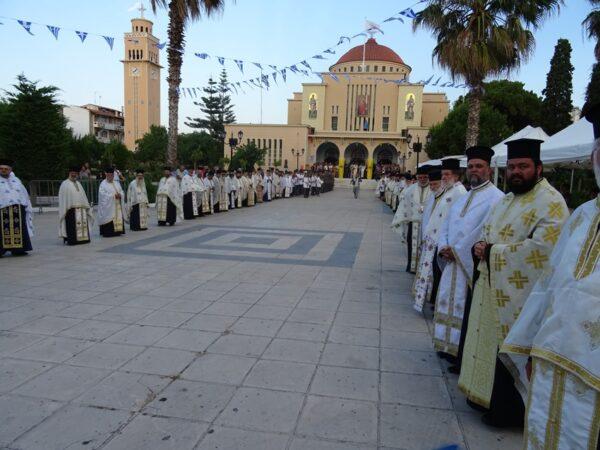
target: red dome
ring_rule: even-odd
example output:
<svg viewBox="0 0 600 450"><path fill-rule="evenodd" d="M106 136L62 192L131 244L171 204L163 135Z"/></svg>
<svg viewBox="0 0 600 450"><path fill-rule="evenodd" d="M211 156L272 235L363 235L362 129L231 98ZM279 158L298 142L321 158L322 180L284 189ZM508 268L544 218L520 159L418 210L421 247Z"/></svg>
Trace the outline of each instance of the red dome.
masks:
<svg viewBox="0 0 600 450"><path fill-rule="evenodd" d="M374 38L369 38L364 47L364 57L365 61L374 61L372 60L389 62L401 64L405 64L398 54L388 47L378 44ZM339 58L336 64L359 61L360 63L363 59L363 45L359 45L351 49Z"/></svg>

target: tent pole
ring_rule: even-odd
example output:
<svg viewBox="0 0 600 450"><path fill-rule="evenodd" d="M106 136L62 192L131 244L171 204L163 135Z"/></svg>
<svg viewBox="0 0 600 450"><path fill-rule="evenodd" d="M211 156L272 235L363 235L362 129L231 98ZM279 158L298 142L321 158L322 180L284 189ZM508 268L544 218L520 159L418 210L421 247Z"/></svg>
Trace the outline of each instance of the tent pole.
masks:
<svg viewBox="0 0 600 450"><path fill-rule="evenodd" d="M574 169L573 167L571 171L570 184L570 188L569 193L571 193L573 192L574 174Z"/></svg>

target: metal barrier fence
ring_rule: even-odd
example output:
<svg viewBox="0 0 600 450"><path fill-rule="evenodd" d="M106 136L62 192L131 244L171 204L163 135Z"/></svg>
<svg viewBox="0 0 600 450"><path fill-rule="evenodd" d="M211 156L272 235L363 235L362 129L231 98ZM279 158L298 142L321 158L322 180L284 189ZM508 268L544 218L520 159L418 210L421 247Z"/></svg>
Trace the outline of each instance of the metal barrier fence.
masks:
<svg viewBox="0 0 600 450"><path fill-rule="evenodd" d="M58 207L58 194L60 186L63 180L34 180L29 183L29 192L32 206L39 208L39 213L43 212L43 207ZM97 204L98 190L101 180L95 179L85 179L80 181L86 193L88 200L92 206Z"/></svg>

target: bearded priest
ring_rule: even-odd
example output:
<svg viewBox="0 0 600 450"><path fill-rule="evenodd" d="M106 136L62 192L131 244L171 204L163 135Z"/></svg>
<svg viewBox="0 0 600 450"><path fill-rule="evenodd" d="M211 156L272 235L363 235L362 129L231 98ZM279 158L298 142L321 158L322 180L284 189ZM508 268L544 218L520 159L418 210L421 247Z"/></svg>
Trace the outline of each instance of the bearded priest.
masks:
<svg viewBox="0 0 600 450"><path fill-rule="evenodd" d="M124 217L125 206L124 199L125 196L119 180L115 176L115 170L112 166L105 169L105 178L101 183L99 188L98 203L98 218L100 230L100 235L104 237L113 237L125 234Z"/></svg>
<svg viewBox="0 0 600 450"><path fill-rule="evenodd" d="M489 410L483 415L482 420L485 424L498 427L523 426L524 403L514 384L519 375L497 359L498 350L520 313L526 299L537 280L548 267L550 255L569 213L563 197L542 175L542 163L540 159L540 145L542 141L531 139L519 139L507 142L507 179L510 192L492 208L482 228L482 235L473 248L473 253L479 261L470 312L459 381L459 387L472 403Z"/></svg>
<svg viewBox="0 0 600 450"><path fill-rule="evenodd" d="M577 208L565 225L544 272L531 292L517 320L502 345L500 358L508 364L514 364L527 378L520 377L523 394L528 384L528 394L524 449L550 448L571 449L597 449L599 444L600 416L600 265L600 195ZM583 111L586 118L594 124L595 143L591 158L596 181L600 188L600 105L586 106Z"/></svg>
<svg viewBox="0 0 600 450"><path fill-rule="evenodd" d="M68 178L61 183L58 196L59 204L58 212L59 218L59 235L67 245L72 245L85 244L90 242L89 223L93 221L92 211L87 196L83 187L77 179L78 178L81 166L74 166L69 169Z"/></svg>
<svg viewBox="0 0 600 450"><path fill-rule="evenodd" d="M165 226L167 223L171 226L175 224L178 218L182 219L182 198L177 178L172 172L170 167L165 166L163 172L163 176L159 182L156 198L157 217L159 226Z"/></svg>
<svg viewBox="0 0 600 450"><path fill-rule="evenodd" d="M148 226L148 208L149 204L143 169L136 169L136 178L129 184L127 194L127 202L129 215L130 227L131 231L140 231L147 230Z"/></svg>

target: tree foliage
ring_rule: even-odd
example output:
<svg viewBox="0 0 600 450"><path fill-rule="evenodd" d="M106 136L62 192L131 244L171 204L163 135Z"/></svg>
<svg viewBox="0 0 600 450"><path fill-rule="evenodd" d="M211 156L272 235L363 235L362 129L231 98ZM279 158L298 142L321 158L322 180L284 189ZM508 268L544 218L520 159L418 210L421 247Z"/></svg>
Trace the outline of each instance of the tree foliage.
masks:
<svg viewBox="0 0 600 450"><path fill-rule="evenodd" d="M542 112L542 126L549 135L552 135L568 126L572 123L571 114L573 108L572 97L573 86L572 82L574 66L571 63L571 46L568 40L564 39L559 39L550 63L550 70L547 75L546 88L541 92L544 96Z"/></svg>
<svg viewBox="0 0 600 450"><path fill-rule="evenodd" d="M149 165L153 163L158 164L164 161L164 156L168 143L168 134L166 128L162 126L152 125L149 132L148 132L140 139L136 140L137 150L135 153L135 159L140 163Z"/></svg>
<svg viewBox="0 0 600 450"><path fill-rule="evenodd" d="M538 126L541 119L541 112L542 99L533 92L525 90L521 82L500 81L493 81L484 85L484 95L482 99L480 135L479 144L492 146L528 125ZM437 158L449 155L463 154L466 144L466 134L468 111L468 98L460 97L455 103L452 110L443 122L431 128L431 142L425 150L430 158Z"/></svg>
<svg viewBox="0 0 600 450"><path fill-rule="evenodd" d="M62 109L56 98L58 88L51 86L38 86L38 82L32 82L23 75L19 75L12 91L6 91L6 97L0 109L0 155L13 159L15 163L14 169L20 178L26 181L37 179L61 179L64 175L64 169L67 163L69 145L71 141L71 134L67 126L67 121L62 113Z"/></svg>
<svg viewBox="0 0 600 450"><path fill-rule="evenodd" d="M266 149L261 149L251 142L251 143L242 145L237 147L229 165L229 170L235 170L239 169L246 170L252 170L255 166L264 164L264 158L266 153Z"/></svg>

